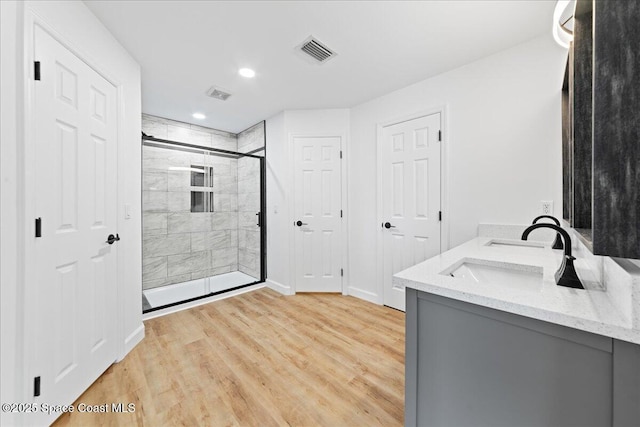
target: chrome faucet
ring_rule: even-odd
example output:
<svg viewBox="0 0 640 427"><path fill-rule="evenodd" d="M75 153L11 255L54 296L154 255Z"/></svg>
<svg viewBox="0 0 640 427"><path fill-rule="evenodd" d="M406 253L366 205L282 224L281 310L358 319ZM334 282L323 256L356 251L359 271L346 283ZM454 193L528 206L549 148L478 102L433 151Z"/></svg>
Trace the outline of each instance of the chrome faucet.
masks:
<svg viewBox="0 0 640 427"><path fill-rule="evenodd" d="M538 223L530 226L523 232L521 239L526 241L531 231L540 228L550 228L558 232L558 234L562 235L564 246L564 253L561 265L557 272L555 274L555 280L557 285L567 287L579 289L584 289L584 288L574 268L573 262L576 258L572 256L571 247L571 240L569 234L563 229L557 225L546 223Z"/></svg>
<svg viewBox="0 0 640 427"><path fill-rule="evenodd" d="M560 223L558 219L552 216L548 215L540 215L533 220L532 224L536 224L540 219L550 219L559 227L560 227ZM557 233L554 241L552 245L552 249L563 249L563 245L559 233Z"/></svg>

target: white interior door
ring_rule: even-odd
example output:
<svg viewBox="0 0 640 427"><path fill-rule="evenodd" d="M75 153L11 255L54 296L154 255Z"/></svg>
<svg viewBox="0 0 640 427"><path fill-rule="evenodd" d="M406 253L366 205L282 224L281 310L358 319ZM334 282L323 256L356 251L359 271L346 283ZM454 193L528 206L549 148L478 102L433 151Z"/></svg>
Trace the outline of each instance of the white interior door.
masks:
<svg viewBox="0 0 640 427"><path fill-rule="evenodd" d="M392 284L392 275L435 255L440 253L440 172L441 150L440 113L430 115L388 126L383 129L381 153L382 175L382 205L383 260L384 304L405 311L405 290Z"/></svg>
<svg viewBox="0 0 640 427"><path fill-rule="evenodd" d="M341 145L341 137L297 137L293 139L295 162L294 204L295 220L295 292L342 292L341 268Z"/></svg>
<svg viewBox="0 0 640 427"><path fill-rule="evenodd" d="M41 237L35 237L36 300L26 302L35 305L33 311L37 325L36 330L28 332L36 350L32 362L33 370L40 379L41 395L34 401L51 404L70 404L116 360L116 244L109 245L106 241L109 234L116 234L117 174L117 135L116 88L37 25L35 31L35 60L40 62L40 80L34 82L34 132L36 155L34 174L36 178L36 215L41 218ZM43 415L39 422L50 422L59 414Z"/></svg>

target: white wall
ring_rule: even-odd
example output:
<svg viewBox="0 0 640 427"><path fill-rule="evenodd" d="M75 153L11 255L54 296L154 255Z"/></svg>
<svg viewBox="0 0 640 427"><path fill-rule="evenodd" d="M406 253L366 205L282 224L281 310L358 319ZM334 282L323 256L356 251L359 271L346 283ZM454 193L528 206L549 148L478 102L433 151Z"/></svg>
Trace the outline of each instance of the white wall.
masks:
<svg viewBox="0 0 640 427"><path fill-rule="evenodd" d="M266 200L267 210L266 214L267 224L267 286L286 294L290 294L288 263L290 254L288 240L288 209L287 192L289 188L287 174L288 151L285 129L285 113L282 112L266 120L266 185L267 193Z"/></svg>
<svg viewBox="0 0 640 427"><path fill-rule="evenodd" d="M22 255L32 233L32 223L24 220L32 217L32 199L23 195L25 169L23 123L23 100L28 92L30 70L23 70L22 63L31 64L32 49L28 40L23 40L23 35L32 34L32 29L26 27L25 22L36 19L46 22L62 39L72 41L73 48L93 64L98 64L107 77L116 81L123 107L118 118L120 125L118 155L118 232L123 239L118 245L119 279L118 300L119 312L113 316L121 322L119 332L120 342L119 357L123 357L144 335L141 313L141 272L140 121L140 70L138 65L82 2L13 2L1 1L2 38L2 94L1 185L2 203L0 210L2 225L1 253L2 277L1 287L2 291L2 402L27 402L28 369L20 363L23 359L23 301L25 285L23 278L25 266ZM129 204L132 218L124 220L124 204ZM6 418L6 424L12 424L13 420ZM2 413L2 425L7 415Z"/></svg>
<svg viewBox="0 0 640 427"><path fill-rule="evenodd" d="M293 194L293 169L291 163L290 141L292 136L297 135L315 136L334 135L344 136L343 147L348 147L349 135L349 109L331 109L327 110L288 110L266 120L267 199L267 286L289 295L292 291L293 273L290 268L291 256L290 240L293 230L290 205Z"/></svg>
<svg viewBox="0 0 640 427"><path fill-rule="evenodd" d="M549 34L357 106L351 110L351 141L349 161L349 192L350 292L381 304L382 300L376 285L376 241L380 228L377 224L376 199L376 125L439 106L446 106L446 125L443 131L449 158L449 210L444 210L442 215L448 215L451 248L475 236L479 222L523 224L540 213L540 200L553 200L556 216L561 216L561 130L560 91L567 51L557 46Z"/></svg>

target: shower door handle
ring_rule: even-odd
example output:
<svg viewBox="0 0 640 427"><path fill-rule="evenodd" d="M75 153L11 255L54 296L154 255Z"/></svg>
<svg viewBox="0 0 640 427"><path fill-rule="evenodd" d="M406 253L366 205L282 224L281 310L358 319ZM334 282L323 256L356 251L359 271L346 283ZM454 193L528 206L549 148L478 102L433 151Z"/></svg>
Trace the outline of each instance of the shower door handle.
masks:
<svg viewBox="0 0 640 427"><path fill-rule="evenodd" d="M257 212L259 213L256 213L257 219L257 224L255 224L259 227L261 227L261 212Z"/></svg>

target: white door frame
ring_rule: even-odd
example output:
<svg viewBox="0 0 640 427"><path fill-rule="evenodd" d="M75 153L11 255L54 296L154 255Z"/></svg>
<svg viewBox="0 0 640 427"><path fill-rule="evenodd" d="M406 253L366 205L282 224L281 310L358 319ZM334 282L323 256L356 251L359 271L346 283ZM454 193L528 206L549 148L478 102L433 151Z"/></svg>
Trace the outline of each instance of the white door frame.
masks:
<svg viewBox="0 0 640 427"><path fill-rule="evenodd" d="M376 241L377 251L377 277L376 284L379 304L384 305L384 274L383 229L377 225L384 223L383 212L383 192L382 171L384 166L383 133L384 128L404 122L435 114L440 113L440 124L442 133L440 166L441 166L440 186L442 219L440 226L441 233L440 244L440 253L449 249L449 231L450 221L449 198L449 152L448 109L448 105L442 105L429 108L419 112L394 118L377 123L376 141L377 165L376 171L377 177L376 181L377 213L376 218L377 236Z"/></svg>
<svg viewBox="0 0 640 427"><path fill-rule="evenodd" d="M316 133L289 133L288 138L289 164L291 165L289 173L289 217L288 223L291 227L289 233L290 262L289 269L289 282L292 295L296 293L296 270L295 257L293 253L295 249L295 230L293 230L293 222L296 220L295 215L295 195L293 189L293 184L295 181L295 151L294 142L295 138L320 138L331 137L340 138L340 148L342 152L341 171L341 208L343 211L343 215L341 223L341 258L344 274L341 278L341 287L343 295L347 295L348 283L348 230L347 226L348 222L347 195L347 165L346 134L338 132L330 132L326 133L318 132Z"/></svg>
<svg viewBox="0 0 640 427"><path fill-rule="evenodd" d="M33 400L31 386L34 377L38 375L34 370L35 345L29 333L39 326L35 324L34 305L29 302L34 300L37 290L37 283L34 265L35 261L34 220L36 213L34 196L37 188L34 175L28 172L36 163L36 143L33 130L37 119L34 115L35 103L33 87L35 83L33 66L34 60L34 31L36 26L40 27L109 82L115 86L117 93L116 97L117 119L117 142L119 152L125 133L123 84L116 78L106 73L100 63L63 36L27 6L24 11L23 53L24 111L24 120L22 124L24 147L22 162L23 166L19 172L19 189L23 189L21 197L23 205L18 207L18 216L24 219L21 239L24 243L22 255L22 265L24 292L22 302L22 330L22 394L26 403ZM124 357L129 349L125 349L124 312L124 304L117 304L117 311L114 315L116 324L116 353L118 362ZM121 251L115 250L116 278L116 301L123 293L124 283L120 266L125 265ZM118 212L116 224L118 230L122 228L123 216L120 208L124 203L121 190L122 182L118 179L116 186ZM119 153L117 166L119 176L122 169Z"/></svg>

